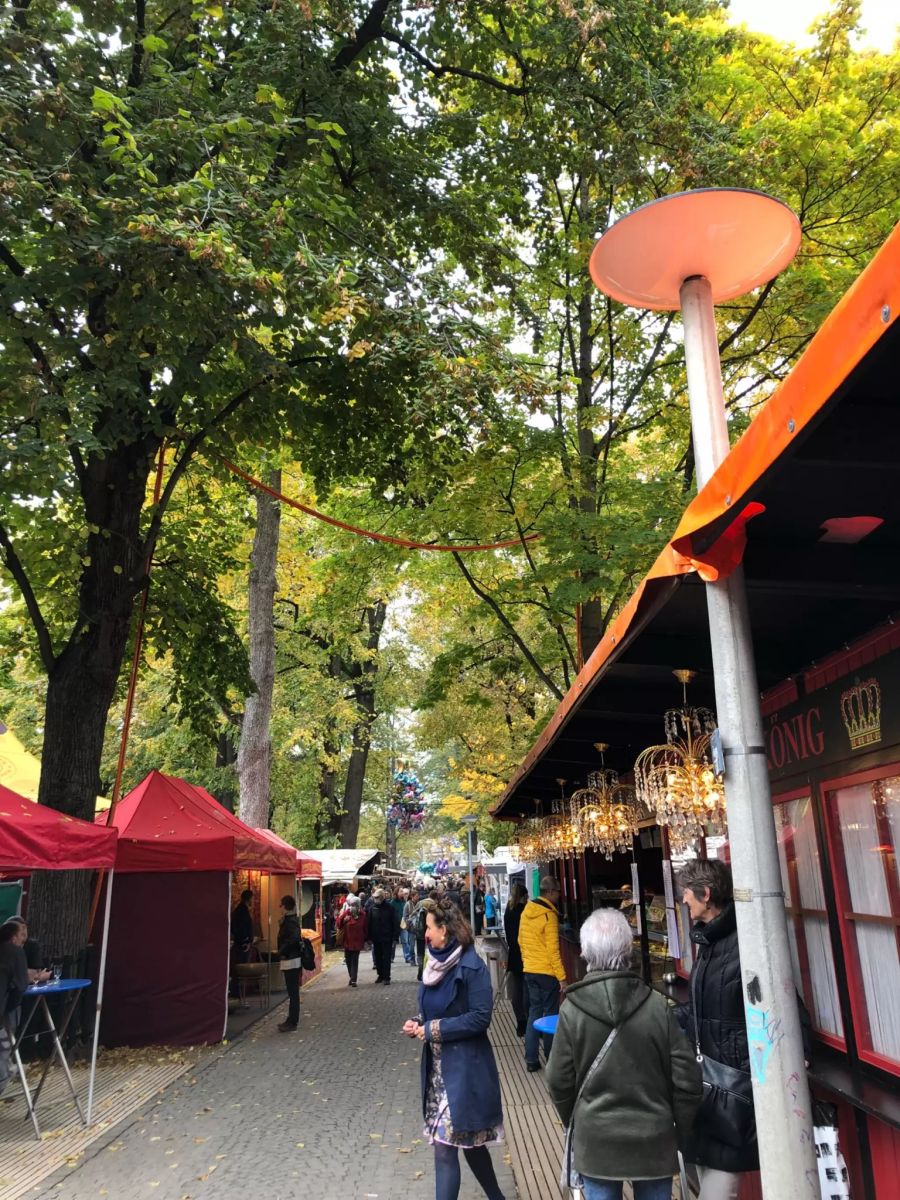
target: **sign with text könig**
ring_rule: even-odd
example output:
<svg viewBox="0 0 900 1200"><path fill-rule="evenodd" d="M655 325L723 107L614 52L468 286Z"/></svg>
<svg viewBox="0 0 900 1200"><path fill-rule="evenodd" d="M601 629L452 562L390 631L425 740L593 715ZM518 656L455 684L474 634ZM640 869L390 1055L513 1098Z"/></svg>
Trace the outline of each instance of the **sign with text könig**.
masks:
<svg viewBox="0 0 900 1200"><path fill-rule="evenodd" d="M828 685L770 715L764 722L767 760L770 776L773 780L786 779L834 763L854 758L900 742L900 652L894 652L860 669L855 669Z"/></svg>

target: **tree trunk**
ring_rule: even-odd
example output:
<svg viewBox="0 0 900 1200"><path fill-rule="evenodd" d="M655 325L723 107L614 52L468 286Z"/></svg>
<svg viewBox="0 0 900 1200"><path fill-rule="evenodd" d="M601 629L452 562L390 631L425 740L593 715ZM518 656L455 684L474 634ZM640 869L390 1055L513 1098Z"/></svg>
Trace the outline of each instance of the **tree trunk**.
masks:
<svg viewBox="0 0 900 1200"><path fill-rule="evenodd" d="M327 848L340 844L341 816L340 805L336 797L337 777L336 762L341 748L327 737L323 746L318 787L319 797L319 808L315 825L316 844Z"/></svg>
<svg viewBox="0 0 900 1200"><path fill-rule="evenodd" d="M140 537L140 522L151 465L159 443L148 441L122 447L105 458L90 458L86 464L82 486L86 522L91 528L79 586L79 619L68 642L49 667L38 802L53 809L86 820L93 820L97 795L101 791L100 768L108 715L127 648L135 600L142 588L146 563ZM75 954L86 945L91 873L85 872L37 872L33 878L29 900L29 921L39 939L59 954Z"/></svg>
<svg viewBox="0 0 900 1200"><path fill-rule="evenodd" d="M382 599L365 609L364 618L368 631L366 646L368 656L358 669L359 674L354 683L354 697L359 716L353 728L352 747L345 783L343 805L340 827L341 847L356 848L367 764L371 741L371 732L376 714L376 686L378 671L377 652L388 606Z"/></svg>
<svg viewBox="0 0 900 1200"><path fill-rule="evenodd" d="M237 757L233 737L230 729L226 728L219 733L216 745L216 768L225 768L235 766ZM234 813L238 799L237 790L232 780L229 780L228 786L219 788L216 797L228 811Z"/></svg>
<svg viewBox="0 0 900 1200"><path fill-rule="evenodd" d="M277 583L276 577L280 526L280 502L260 491L256 498L257 522L251 557L249 596L250 673L256 690L246 701L237 760L237 768L240 790L240 819L253 828L267 828L270 814L272 745L270 728L275 675L274 599ZM273 470L267 481L274 490L281 491L281 471Z"/></svg>

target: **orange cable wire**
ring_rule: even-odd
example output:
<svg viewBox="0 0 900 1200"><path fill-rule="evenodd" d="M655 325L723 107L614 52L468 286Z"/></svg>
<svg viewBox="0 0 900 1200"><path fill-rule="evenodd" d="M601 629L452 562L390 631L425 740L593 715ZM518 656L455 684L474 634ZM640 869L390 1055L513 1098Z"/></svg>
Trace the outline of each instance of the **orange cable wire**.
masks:
<svg viewBox="0 0 900 1200"><path fill-rule="evenodd" d="M277 500L330 525L366 538L404 548L440 552L468 552L494 550L514 547L541 538L541 533L535 533L519 538L485 544L449 545L426 543L391 536L364 529L336 519L287 496L250 475L222 456L206 451L225 466L232 473L257 489L267 493Z"/></svg>

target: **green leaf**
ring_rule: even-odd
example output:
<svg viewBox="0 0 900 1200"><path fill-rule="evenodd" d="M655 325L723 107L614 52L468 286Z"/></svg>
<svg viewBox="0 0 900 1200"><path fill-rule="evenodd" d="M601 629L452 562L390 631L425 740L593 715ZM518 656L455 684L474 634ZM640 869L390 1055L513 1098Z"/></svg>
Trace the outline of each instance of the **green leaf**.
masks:
<svg viewBox="0 0 900 1200"><path fill-rule="evenodd" d="M145 50L149 53L158 53L164 51L168 48L168 43L162 38L157 35L149 34L142 40L142 44Z"/></svg>
<svg viewBox="0 0 900 1200"><path fill-rule="evenodd" d="M119 112L123 107L121 99L112 93L101 87L94 87L92 95L92 107L95 112Z"/></svg>

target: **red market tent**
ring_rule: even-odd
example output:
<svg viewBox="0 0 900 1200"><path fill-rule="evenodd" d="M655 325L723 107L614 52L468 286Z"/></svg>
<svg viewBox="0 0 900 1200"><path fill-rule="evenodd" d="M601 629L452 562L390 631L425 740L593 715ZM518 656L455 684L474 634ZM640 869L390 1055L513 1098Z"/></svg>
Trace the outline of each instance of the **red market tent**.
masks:
<svg viewBox="0 0 900 1200"><path fill-rule="evenodd" d="M212 1043L223 1038L227 1016L232 871L244 869L295 876L296 851L274 844L232 815L202 788L153 770L115 809L113 823L119 832L116 889L109 934L109 970L101 1036L105 1045L185 1044Z"/></svg>
<svg viewBox="0 0 900 1200"><path fill-rule="evenodd" d="M271 830L258 828L256 832L274 844L292 851L296 856L296 873L298 878L322 880L322 863L312 855L296 849Z"/></svg>
<svg viewBox="0 0 900 1200"><path fill-rule="evenodd" d="M69 816L31 801L0 785L0 872L73 869L88 870L113 869L116 860L117 831ZM98 1016L95 1021L86 1118L90 1123L94 1088L100 1012L103 1000L110 913L108 904L105 911L96 1003Z"/></svg>
<svg viewBox="0 0 900 1200"><path fill-rule="evenodd" d="M115 865L117 832L67 815L35 803L0 785L0 871L17 871L109 868Z"/></svg>
<svg viewBox="0 0 900 1200"><path fill-rule="evenodd" d="M225 871L244 869L291 873L295 870L295 850L279 839L273 841L240 821L201 787L154 770L116 806L113 821L119 832L119 849L115 866L118 872Z"/></svg>

